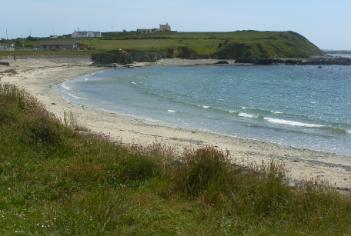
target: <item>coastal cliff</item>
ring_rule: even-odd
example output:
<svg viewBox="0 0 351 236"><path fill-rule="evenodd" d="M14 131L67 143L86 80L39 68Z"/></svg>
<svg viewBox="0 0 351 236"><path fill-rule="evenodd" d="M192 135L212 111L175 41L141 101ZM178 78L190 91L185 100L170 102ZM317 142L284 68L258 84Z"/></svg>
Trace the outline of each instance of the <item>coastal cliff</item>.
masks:
<svg viewBox="0 0 351 236"><path fill-rule="evenodd" d="M151 62L166 58L203 59L227 59L258 64L270 64L270 61L274 62L288 58L295 58L304 59L316 56L321 57L325 54L316 46L301 35L292 31L284 32L237 31L239 32L221 33L178 33L141 35L135 34L122 37L124 34L107 34L110 36L102 40L88 40L84 42L87 46L96 50L92 55L93 61L98 64L114 63L125 64L142 61Z"/></svg>

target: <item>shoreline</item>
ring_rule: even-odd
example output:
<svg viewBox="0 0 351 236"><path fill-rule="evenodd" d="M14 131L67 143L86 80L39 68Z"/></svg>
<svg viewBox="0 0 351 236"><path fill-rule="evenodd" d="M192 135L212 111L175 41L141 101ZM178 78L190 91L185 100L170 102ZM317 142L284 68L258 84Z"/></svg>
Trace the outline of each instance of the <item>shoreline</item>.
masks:
<svg viewBox="0 0 351 236"><path fill-rule="evenodd" d="M79 124L96 133L103 133L109 136L114 140L126 144L132 144L149 145L155 143L171 146L182 152L185 148L197 148L205 146L215 146L222 150L228 150L236 163L243 165L259 164L276 160L282 163L288 172L288 176L297 181L306 180L327 181L332 186L340 190L351 191L351 157L285 146L277 144L207 132L175 128L144 121L140 119L118 114L96 110L90 107L84 107L67 102L55 91L54 86L71 79L87 74L103 70L105 68L91 66L91 61L87 58L43 58L39 59L19 59L15 64L8 67L0 67L0 71L4 69L15 69L18 74L0 74L1 82L7 82L24 89L39 100L45 107L49 111L63 121L64 112L72 112ZM191 65L190 61L178 60L168 60L164 65L176 65L181 61ZM196 60L190 60L195 65L209 65L203 64Z"/></svg>

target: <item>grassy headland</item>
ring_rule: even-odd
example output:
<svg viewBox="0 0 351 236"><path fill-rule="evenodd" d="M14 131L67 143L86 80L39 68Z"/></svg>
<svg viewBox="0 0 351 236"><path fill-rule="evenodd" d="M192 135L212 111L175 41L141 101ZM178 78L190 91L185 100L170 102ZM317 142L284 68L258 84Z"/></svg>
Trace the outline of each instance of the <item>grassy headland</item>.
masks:
<svg viewBox="0 0 351 236"><path fill-rule="evenodd" d="M82 41L86 44L99 50L111 50L120 48L128 50L154 51L165 50L171 48L176 48L185 47L194 52L201 57L210 57L217 54L228 45L235 44L243 44L249 48L253 57L282 58L290 58L294 57L298 58L307 57L313 55L320 55L321 51L304 37L294 32L271 32L249 31L239 31L235 32L220 32L216 33L212 32L194 33L183 33L179 32L146 34L116 33L104 33L106 43L100 43L99 40L92 40Z"/></svg>
<svg viewBox="0 0 351 236"><path fill-rule="evenodd" d="M179 32L143 34L134 32L116 33L103 33L103 38L89 39L71 39L68 37L64 37L52 39L30 38L14 41L17 46L16 52L2 52L0 55L9 55L14 54L27 56L32 54L33 56L40 55L55 54L62 55L77 54L98 55L94 57L98 63L101 58L104 58L103 63L107 61L112 62L120 62L116 58L112 59L111 55L119 54L121 50L127 55L128 60L137 61L151 61L163 58L172 58L176 57L193 59L200 58L234 59L241 60L273 59L286 58L306 58L317 55L323 55L323 52L304 37L297 33L293 32L270 32L248 31L238 31L236 32L222 32L185 33ZM58 50L49 52L45 51L32 51L33 48L37 48L41 45L48 42L53 43L68 43L79 42L83 49L81 51L69 50L64 51Z"/></svg>
<svg viewBox="0 0 351 236"><path fill-rule="evenodd" d="M226 154L211 148L186 152L176 160L171 150L160 145L149 147L131 146L127 147L112 143L105 135L91 135L79 126L69 114L62 123L51 115L34 99L22 91L8 85L0 85L0 234L41 234L74 235L99 234L128 234L147 235L152 234L171 235L175 234L228 235L349 235L351 231L351 199L328 188L309 183L301 183L293 187L286 184L284 169L273 163L267 167L255 166L245 168L231 164Z"/></svg>
<svg viewBox="0 0 351 236"><path fill-rule="evenodd" d="M82 43L98 51L92 54L94 62L122 62L119 58L122 50L124 56L130 61L151 61L163 58L172 58L176 57L189 59L208 58L224 59L247 60L259 60L289 58L306 58L317 55L323 55L323 52L305 38L294 32L269 32L247 31L237 31L239 32L217 33L159 33L149 34L113 33L105 34L105 38L92 40L83 40ZM118 54L117 58L110 57Z"/></svg>

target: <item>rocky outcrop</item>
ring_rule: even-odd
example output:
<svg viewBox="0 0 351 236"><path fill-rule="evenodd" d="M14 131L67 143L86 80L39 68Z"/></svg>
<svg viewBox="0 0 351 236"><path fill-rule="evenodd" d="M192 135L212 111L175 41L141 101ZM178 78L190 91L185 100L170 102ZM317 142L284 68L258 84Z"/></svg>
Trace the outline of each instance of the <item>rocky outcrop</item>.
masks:
<svg viewBox="0 0 351 236"><path fill-rule="evenodd" d="M10 63L8 62L4 62L0 61L0 65L5 66L10 66Z"/></svg>
<svg viewBox="0 0 351 236"><path fill-rule="evenodd" d="M337 57L314 57L316 58L311 58L307 59L304 63L306 65L351 65L351 58Z"/></svg>
<svg viewBox="0 0 351 236"><path fill-rule="evenodd" d="M351 65L351 58L334 57L330 57L326 56L327 57L315 57L304 59L240 59L236 60L236 63L248 63L258 65L272 65L276 64L295 65Z"/></svg>

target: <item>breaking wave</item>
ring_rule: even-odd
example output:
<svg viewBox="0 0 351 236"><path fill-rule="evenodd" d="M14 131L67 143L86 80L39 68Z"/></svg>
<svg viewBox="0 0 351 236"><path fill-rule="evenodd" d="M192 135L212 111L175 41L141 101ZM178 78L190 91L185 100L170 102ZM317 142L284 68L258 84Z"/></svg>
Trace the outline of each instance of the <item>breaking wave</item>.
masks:
<svg viewBox="0 0 351 236"><path fill-rule="evenodd" d="M64 83L63 84L62 82L61 87L66 90L71 90L71 88Z"/></svg>
<svg viewBox="0 0 351 236"><path fill-rule="evenodd" d="M265 120L271 123L283 125L295 126L299 127L314 128L320 128L324 127L324 125L308 123L306 123L295 121L280 119L276 118L264 117L264 121Z"/></svg>

